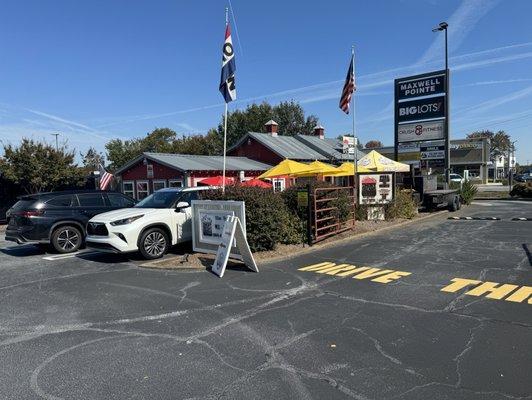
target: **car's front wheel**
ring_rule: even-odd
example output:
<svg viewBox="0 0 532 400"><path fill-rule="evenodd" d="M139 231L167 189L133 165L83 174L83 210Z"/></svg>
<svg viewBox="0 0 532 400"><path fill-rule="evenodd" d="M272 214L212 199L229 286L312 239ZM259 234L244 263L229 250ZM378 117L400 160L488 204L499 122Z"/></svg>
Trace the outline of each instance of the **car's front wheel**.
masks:
<svg viewBox="0 0 532 400"><path fill-rule="evenodd" d="M82 245L83 239L81 231L76 227L68 225L66 226L62 226L54 230L51 239L51 243L53 247L57 252L62 253L71 253L77 251L80 247Z"/></svg>
<svg viewBox="0 0 532 400"><path fill-rule="evenodd" d="M139 250L143 257L150 260L160 258L165 254L168 249L169 245L169 240L167 235L165 231L159 228L150 228L143 233L140 239L139 244Z"/></svg>

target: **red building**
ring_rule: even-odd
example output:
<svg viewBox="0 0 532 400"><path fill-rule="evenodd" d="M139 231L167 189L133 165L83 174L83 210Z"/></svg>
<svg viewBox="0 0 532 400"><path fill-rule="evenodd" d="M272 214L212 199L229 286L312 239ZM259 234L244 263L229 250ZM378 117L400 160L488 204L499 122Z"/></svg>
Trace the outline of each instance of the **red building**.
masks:
<svg viewBox="0 0 532 400"><path fill-rule="evenodd" d="M116 171L115 175L120 181L120 186L123 193L139 200L162 188L169 187L197 186L198 182L208 177L221 176L223 167L223 156L205 156L157 153L144 153ZM270 165L244 157L227 156L226 161L226 176L241 181L255 178L271 167Z"/></svg>
<svg viewBox="0 0 532 400"><path fill-rule="evenodd" d="M278 135L278 124L272 119L265 124L265 133L251 132L245 135L233 146L228 150L227 155L246 157L261 162L271 164L277 164L285 159L289 159L301 162L311 162L317 160L334 164L340 164L345 161L353 161L353 155L344 152L342 141L335 139L325 138L323 126L316 126L312 135ZM282 190L293 183L293 179L286 177L271 179L275 189ZM365 153L359 151L358 158L364 157Z"/></svg>

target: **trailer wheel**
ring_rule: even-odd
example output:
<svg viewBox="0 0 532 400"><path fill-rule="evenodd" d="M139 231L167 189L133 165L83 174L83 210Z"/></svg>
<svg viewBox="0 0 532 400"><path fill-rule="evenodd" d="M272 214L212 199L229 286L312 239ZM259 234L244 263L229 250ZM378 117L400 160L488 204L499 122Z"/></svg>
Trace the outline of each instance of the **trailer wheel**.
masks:
<svg viewBox="0 0 532 400"><path fill-rule="evenodd" d="M452 201L449 202L448 207L449 211L454 212L460 209L460 201L458 196L454 196L452 200Z"/></svg>

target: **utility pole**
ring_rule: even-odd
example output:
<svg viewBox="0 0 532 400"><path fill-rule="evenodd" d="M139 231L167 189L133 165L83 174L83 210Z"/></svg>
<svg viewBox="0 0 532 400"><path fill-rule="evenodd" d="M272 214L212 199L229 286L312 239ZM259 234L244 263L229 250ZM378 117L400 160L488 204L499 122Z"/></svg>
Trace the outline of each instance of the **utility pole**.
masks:
<svg viewBox="0 0 532 400"><path fill-rule="evenodd" d="M445 175L445 179L448 189L450 184L450 133L449 108L450 104L449 99L450 90L449 83L449 76L448 53L448 23L444 22L440 22L437 28L432 29L433 32L444 31L445 35L445 88L446 90L444 102L445 106L445 120L444 124L445 144L445 156L444 163Z"/></svg>
<svg viewBox="0 0 532 400"><path fill-rule="evenodd" d="M61 134L59 133L52 133L51 135L55 136L56 150L57 152L58 150L58 136Z"/></svg>

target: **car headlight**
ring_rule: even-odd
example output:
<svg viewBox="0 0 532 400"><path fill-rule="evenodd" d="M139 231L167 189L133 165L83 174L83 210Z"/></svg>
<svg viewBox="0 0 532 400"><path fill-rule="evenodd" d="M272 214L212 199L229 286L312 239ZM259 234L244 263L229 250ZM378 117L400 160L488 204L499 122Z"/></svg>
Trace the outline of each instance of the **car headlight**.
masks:
<svg viewBox="0 0 532 400"><path fill-rule="evenodd" d="M136 216L135 216L111 222L109 223L113 226L116 226L129 224L144 216L145 215L138 215Z"/></svg>

